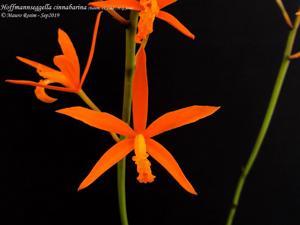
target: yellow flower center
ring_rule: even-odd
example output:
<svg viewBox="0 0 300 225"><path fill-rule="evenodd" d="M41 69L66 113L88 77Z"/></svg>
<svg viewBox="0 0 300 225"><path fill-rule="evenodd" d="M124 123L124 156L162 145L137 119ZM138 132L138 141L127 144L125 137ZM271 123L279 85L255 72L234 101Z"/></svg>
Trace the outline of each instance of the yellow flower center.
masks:
<svg viewBox="0 0 300 225"><path fill-rule="evenodd" d="M158 13L160 9L158 5L157 0L140 0L140 3L143 8L143 10L141 10L139 14L140 18L138 25L138 32L136 36L136 41L139 43L151 33L152 33L153 29L153 24L155 17Z"/></svg>
<svg viewBox="0 0 300 225"><path fill-rule="evenodd" d="M149 156L146 151L146 145L144 136L142 134L138 134L135 138L134 147L135 156L132 157L132 159L135 163L137 166L137 171L139 175L138 174L137 180L141 183L149 183L153 182L155 177L152 173L151 168L151 164L149 160L146 158Z"/></svg>

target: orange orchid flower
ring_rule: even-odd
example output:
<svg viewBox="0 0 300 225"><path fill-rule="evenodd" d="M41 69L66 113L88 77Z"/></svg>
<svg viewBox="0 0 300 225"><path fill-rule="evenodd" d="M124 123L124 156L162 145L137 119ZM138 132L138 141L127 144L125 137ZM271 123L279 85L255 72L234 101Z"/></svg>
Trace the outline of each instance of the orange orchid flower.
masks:
<svg viewBox="0 0 300 225"><path fill-rule="evenodd" d="M43 78L38 82L29 81L25 80L6 80L6 82L16 84L27 85L36 87L35 92L36 97L40 100L46 103L51 103L57 100L56 98L53 98L46 94L45 89L48 89L66 92L78 93L81 89L85 79L90 67L94 53L97 35L100 19L101 13L98 13L94 29L91 47L86 65L80 80L80 66L77 54L72 42L68 35L62 30L58 28L58 41L61 48L63 54L53 57L54 64L60 69L58 70L54 69L34 61L21 57L17 56L17 59L37 69L37 73ZM60 86L49 85L55 83L62 85L62 87Z"/></svg>
<svg viewBox="0 0 300 225"><path fill-rule="evenodd" d="M138 25L138 32L136 36L136 42L140 43L151 33L153 32L153 24L155 17L156 17L166 22L178 30L185 35L192 39L196 38L190 31L173 16L167 12L160 10L173 3L177 0L142 0L138 1L134 0L108 0L104 1L93 2L89 3L89 5L103 9L129 9L134 10L139 12L140 19Z"/></svg>
<svg viewBox="0 0 300 225"><path fill-rule="evenodd" d="M136 69L133 82L133 120L134 130L123 121L110 114L102 112L98 112L82 107L72 107L59 110L56 112L64 114L81 121L93 127L103 130L117 133L127 138L117 143L103 155L80 185L79 190L88 186L115 164L122 159L133 150L135 154L131 159L136 163L138 175L137 180L142 183L146 183L153 182L155 177L152 173L151 168L151 164L148 158L149 155L161 164L185 190L193 194L197 194L193 187L187 179L174 158L161 144L152 139L155 136L162 133L197 121L212 114L219 109L219 107L207 106L194 106L188 107L167 113L160 117L146 128L148 109L148 88L146 64L146 54L144 48L140 48L136 58Z"/></svg>

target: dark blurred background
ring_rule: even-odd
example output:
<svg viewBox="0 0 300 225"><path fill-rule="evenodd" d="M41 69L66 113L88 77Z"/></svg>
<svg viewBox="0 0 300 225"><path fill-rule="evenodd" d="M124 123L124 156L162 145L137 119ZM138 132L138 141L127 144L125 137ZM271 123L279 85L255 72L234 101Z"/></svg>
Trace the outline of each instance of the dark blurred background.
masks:
<svg viewBox="0 0 300 225"><path fill-rule="evenodd" d="M281 60L289 29L285 23L275 1L199 0L181 0L165 9L174 15L196 35L196 41L190 40L162 21L156 20L154 32L147 47L150 96L149 103L149 122L166 112L194 104L222 106L221 110L214 115L198 122L163 134L155 138L172 153L200 195L195 197L184 191L170 175L157 163L152 160L153 173L158 177L154 183L146 185L137 183L135 165L128 156L127 171L127 193L129 221L131 225L192 225L196 224L221 225L225 222L235 187L242 168L248 157L264 115ZM85 106L76 95L52 91L47 92L60 100L52 104L45 104L35 98L32 87L7 84L4 79L25 79L38 81L39 77L34 69L16 60L15 55L23 56L51 66L53 56L61 53L57 40L57 29L61 28L69 34L77 50L82 70L87 60L96 12L82 11L60 11L60 17L50 19L0 18L1 42L1 82L0 87L1 109L1 142L0 151L1 201L0 217L3 224L21 225L76 224L96 224L115 225L120 224L116 188L116 167L112 168L88 188L77 193L77 187L103 153L114 143L108 134L56 113L56 109L78 105ZM260 154L248 179L238 209L235 225L293 225L300 223L300 150L299 127L300 123L299 88L300 61L295 60L291 64L273 120ZM124 29L108 14L103 12L94 59L84 87L85 91L101 109L120 117L122 108L124 56ZM41 5L48 3L54 5L84 4L88 2L63 1L51 2L41 1L4 2L0 4ZM285 1L287 9L293 18L299 4L296 0ZM300 50L300 38L298 36L294 51Z"/></svg>

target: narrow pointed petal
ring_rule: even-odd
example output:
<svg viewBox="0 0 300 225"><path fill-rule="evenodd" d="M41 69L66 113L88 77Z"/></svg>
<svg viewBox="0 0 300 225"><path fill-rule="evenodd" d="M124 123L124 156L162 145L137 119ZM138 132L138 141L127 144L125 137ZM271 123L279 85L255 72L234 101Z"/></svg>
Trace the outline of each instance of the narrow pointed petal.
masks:
<svg viewBox="0 0 300 225"><path fill-rule="evenodd" d="M152 157L164 167L173 177L185 190L195 195L197 195L196 191L195 190L191 184L185 176L174 157L170 154L168 150L167 150L160 144L152 139L148 139L146 140L147 144L147 151L150 155Z"/></svg>
<svg viewBox="0 0 300 225"><path fill-rule="evenodd" d="M64 55L58 55L60 56L55 56L53 59L54 63L61 71L69 81L72 85L75 88L79 88L80 80L80 75L79 71L76 71L76 70L73 66L72 62Z"/></svg>
<svg viewBox="0 0 300 225"><path fill-rule="evenodd" d="M144 135L148 137L152 137L164 132L183 126L197 121L210 115L217 111L220 107L208 106L191 106L189 107L183 108L178 110L167 113L155 120L146 130L144 134Z"/></svg>
<svg viewBox="0 0 300 225"><path fill-rule="evenodd" d="M15 57L20 61L31 66L35 68L39 71L50 72L57 72L57 70L53 69L50 67L44 65L40 63L36 62L32 60L27 59L19 56Z"/></svg>
<svg viewBox="0 0 300 225"><path fill-rule="evenodd" d="M146 58L146 54L145 50L142 46L138 52L136 58L136 67L134 76L133 81L133 87L132 91L133 99L133 116L134 130L138 133L142 132L146 128L148 109L148 84L147 77Z"/></svg>
<svg viewBox="0 0 300 225"><path fill-rule="evenodd" d="M56 98L51 97L45 92L45 88L43 87L36 87L35 92L36 97L41 101L45 103L52 103L56 101L58 99ZM40 82L39 83L44 85L48 85L52 83L51 81L46 79L47 80L40 80Z"/></svg>
<svg viewBox="0 0 300 225"><path fill-rule="evenodd" d="M195 39L194 33L193 35L183 24L181 24L175 17L168 13L163 11L160 11L156 17L162 20L163 20L175 28L183 34L192 39Z"/></svg>
<svg viewBox="0 0 300 225"><path fill-rule="evenodd" d="M178 1L176 0L157 0L158 4L160 9L164 9L163 8L168 6L169 5L173 4L174 3Z"/></svg>
<svg viewBox="0 0 300 225"><path fill-rule="evenodd" d="M67 33L62 30L63 29L58 29L58 41L63 53L71 62L73 66L75 73L79 75L80 73L80 66L77 54L72 42ZM79 77L78 78L79 80Z"/></svg>
<svg viewBox="0 0 300 225"><path fill-rule="evenodd" d="M107 10L118 9L127 9L131 10L140 11L142 8L139 2L135 0L107 0L109 1L105 1L91 2L89 4L90 6L97 7L101 9Z"/></svg>
<svg viewBox="0 0 300 225"><path fill-rule="evenodd" d="M88 175L79 186L78 190L85 188L95 181L98 178L105 172L114 165L126 156L129 152L133 150L133 139L126 139L122 141L121 141L116 144L105 153L96 164L93 168Z"/></svg>
<svg viewBox="0 0 300 225"><path fill-rule="evenodd" d="M66 92L76 93L78 91L71 88L59 87L58 86L46 85L36 82L25 80L5 80L5 82L11 83L13 84L24 85L38 87L42 87L47 89L59 91Z"/></svg>
<svg viewBox="0 0 300 225"><path fill-rule="evenodd" d="M100 17L102 13L103 12L99 12L97 15L95 24L93 34L91 46L88 58L83 74L81 78L80 86L80 90L85 80L91 64L93 57L95 49L96 42L97 38L98 28L99 30Z"/></svg>
<svg viewBox="0 0 300 225"><path fill-rule="evenodd" d="M119 134L130 137L135 135L134 131L125 122L110 114L102 112L97 112L93 110L82 107L69 107L71 108L66 108L58 110L56 112L67 115L73 118L81 121L93 127L103 130L116 133Z"/></svg>

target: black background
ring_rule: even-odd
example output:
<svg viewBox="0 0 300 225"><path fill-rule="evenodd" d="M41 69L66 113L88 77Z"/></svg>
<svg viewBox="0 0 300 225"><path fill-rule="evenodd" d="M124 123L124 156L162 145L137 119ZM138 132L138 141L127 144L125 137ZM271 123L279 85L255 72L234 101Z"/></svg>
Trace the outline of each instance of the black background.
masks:
<svg viewBox="0 0 300 225"><path fill-rule="evenodd" d="M180 224L185 225L200 224L215 225L224 224L239 174L249 155L265 111L281 60L288 30L274 1L200 0L187 0L178 2L164 9L174 15L196 35L196 41L190 40L162 21L156 20L154 32L147 47L150 96L149 103L149 122L166 112L190 105L219 105L223 108L214 115L191 125L165 133L156 138L172 153L200 195L196 197L184 191L160 165L152 160L152 168L157 178L154 183L145 185L137 183L134 163L128 157L127 186L128 212L130 224L135 225L157 224L162 225ZM44 104L35 98L32 87L18 86L4 83L4 79L19 79L40 80L35 70L16 60L14 56L19 55L52 66L52 57L61 53L57 39L57 27L61 28L69 34L77 50L82 69L87 58L96 13L83 11L62 11L59 19L0 19L1 39L1 80L0 89L1 109L0 184L1 224L43 225L52 224L120 224L116 188L116 167L111 169L89 187L80 192L76 191L79 184L102 154L114 143L107 133L92 128L70 118L54 113L56 109L83 104L76 95L52 91L47 93L60 99L54 104ZM300 191L299 107L300 61L294 61L289 70L275 115L259 156L246 184L234 224L253 225L290 225L299 223ZM120 117L122 108L124 53L124 29L105 12L102 17L94 59L84 87L85 92L104 110ZM288 11L294 17L299 1L285 1ZM76 2L63 0L52 4L68 5ZM31 5L49 3L41 1L32 2L22 1ZM300 50L299 36L294 51Z"/></svg>

